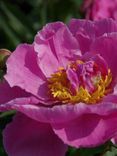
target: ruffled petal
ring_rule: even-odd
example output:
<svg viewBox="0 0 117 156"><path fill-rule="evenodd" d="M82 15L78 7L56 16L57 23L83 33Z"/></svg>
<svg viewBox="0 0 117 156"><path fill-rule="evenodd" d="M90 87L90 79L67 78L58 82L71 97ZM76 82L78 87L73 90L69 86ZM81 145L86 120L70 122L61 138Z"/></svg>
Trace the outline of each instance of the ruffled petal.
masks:
<svg viewBox="0 0 117 156"><path fill-rule="evenodd" d="M20 44L22 45L19 45L9 58L7 62L7 74L5 75L5 79L7 80L11 87L15 86L19 86L19 87L36 96L42 99L48 99L47 94L47 87L45 87L45 82L45 78L43 74L39 68L36 61L37 61L37 57L36 54L33 49L33 45L24 44ZM42 87L43 85L44 87Z"/></svg>
<svg viewBox="0 0 117 156"><path fill-rule="evenodd" d="M47 25L40 31L38 33L35 38L34 46L36 51L38 55L38 62L39 66L46 77L48 77L53 73L58 70L59 67L62 67L66 65L67 62L68 64L68 60L73 58L73 55L80 54L78 44L76 40L73 36L69 30L66 25L61 22L54 22L56 23L51 23Z"/></svg>
<svg viewBox="0 0 117 156"><path fill-rule="evenodd" d="M65 66L69 63L68 62L75 60L73 59L79 59L75 57L79 57L81 56L81 52L79 48L79 45L76 39L66 26L65 27L60 29L55 35L53 38L53 42L57 57L61 66L63 67L67 67Z"/></svg>
<svg viewBox="0 0 117 156"><path fill-rule="evenodd" d="M115 68L117 65L117 58L116 60L117 56L117 33L110 33L112 34L105 35L95 40L96 41L92 43L91 48L91 52L94 54L98 53L99 54L105 59L112 73L113 78L115 79L117 75L117 70L115 70Z"/></svg>
<svg viewBox="0 0 117 156"><path fill-rule="evenodd" d="M106 32L106 34L114 32L117 32L117 23L111 19L105 19L98 21L94 21L96 22L87 20L72 19L69 24L69 28L78 41L80 46L81 51L84 53L84 52L88 52L90 48L91 43L97 38L105 34Z"/></svg>
<svg viewBox="0 0 117 156"><path fill-rule="evenodd" d="M54 107L44 107L40 104L37 104L38 101L36 99L32 98L25 98L24 105L22 102L23 99L16 99L9 102L5 104L0 105L0 110L3 111L7 109L12 110L10 109L16 110L23 113L31 118L40 122L55 123L61 123L70 122L75 119L83 115L88 114L95 114L99 116L107 116L112 114L113 113L117 113L117 96L115 95L110 95L105 98L104 98L102 102L94 105L88 105L83 103L79 103L74 105L70 104L61 105L61 104L53 106Z"/></svg>
<svg viewBox="0 0 117 156"><path fill-rule="evenodd" d="M95 34L94 27L91 21L86 20L82 20L72 19L69 24L69 28L70 30L77 40L79 44L81 52L84 52L82 53L89 51L89 48L92 41L92 38L95 38Z"/></svg>
<svg viewBox="0 0 117 156"><path fill-rule="evenodd" d="M31 119L21 114L17 114L11 123L7 125L3 133L3 137L5 149L9 156L51 156L64 156L67 149L67 146L56 136L52 130L51 126L48 124L44 124Z"/></svg>

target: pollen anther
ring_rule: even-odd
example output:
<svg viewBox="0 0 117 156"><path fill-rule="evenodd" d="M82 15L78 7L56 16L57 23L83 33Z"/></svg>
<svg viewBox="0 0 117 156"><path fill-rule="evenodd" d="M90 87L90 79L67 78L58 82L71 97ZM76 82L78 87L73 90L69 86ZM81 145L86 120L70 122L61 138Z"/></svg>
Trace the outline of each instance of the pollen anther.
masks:
<svg viewBox="0 0 117 156"><path fill-rule="evenodd" d="M95 90L93 92L89 92L86 87L85 89L81 84L75 92L74 94L72 90L71 84L67 76L66 71L64 68L60 68L57 72L53 73L49 79L48 78L48 83L49 91L52 97L53 98L57 101L61 101L63 103L70 103L74 104L76 103L83 102L87 104L93 104L99 102L104 96L110 92L110 87L109 89L112 79L112 75L109 68L108 73L105 77L99 76L93 78L93 83L95 87Z"/></svg>

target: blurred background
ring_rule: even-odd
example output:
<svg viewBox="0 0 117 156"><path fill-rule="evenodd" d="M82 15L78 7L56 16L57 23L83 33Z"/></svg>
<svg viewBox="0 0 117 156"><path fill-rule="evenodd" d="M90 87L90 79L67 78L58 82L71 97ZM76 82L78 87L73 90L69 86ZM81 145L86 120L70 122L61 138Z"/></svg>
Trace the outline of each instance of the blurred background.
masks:
<svg viewBox="0 0 117 156"><path fill-rule="evenodd" d="M32 0L0 0L0 48L6 48L10 50L13 50L18 44L22 42L26 42L31 43L33 40L34 36L38 30L42 28L42 26L49 22L58 21L62 21L66 23L68 22L70 18L74 17L75 18L83 18L84 16L81 10L81 8L83 0Z"/></svg>

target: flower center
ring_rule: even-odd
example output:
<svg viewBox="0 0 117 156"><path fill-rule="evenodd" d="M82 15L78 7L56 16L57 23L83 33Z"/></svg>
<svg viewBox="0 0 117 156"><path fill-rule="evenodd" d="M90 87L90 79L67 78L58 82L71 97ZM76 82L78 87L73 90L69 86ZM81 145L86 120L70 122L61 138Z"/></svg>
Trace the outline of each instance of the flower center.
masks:
<svg viewBox="0 0 117 156"><path fill-rule="evenodd" d="M53 99L57 101L61 101L63 103L70 103L74 104L76 103L83 102L89 104L93 104L99 102L104 96L110 92L111 92L110 84L112 80L112 75L110 69L106 69L106 66L98 64L97 62L92 60L86 62L80 61L82 60L78 60L73 62L72 62L68 65L67 65L66 69L64 68L60 68L57 72L53 73L49 79L48 80L48 85L50 93Z"/></svg>

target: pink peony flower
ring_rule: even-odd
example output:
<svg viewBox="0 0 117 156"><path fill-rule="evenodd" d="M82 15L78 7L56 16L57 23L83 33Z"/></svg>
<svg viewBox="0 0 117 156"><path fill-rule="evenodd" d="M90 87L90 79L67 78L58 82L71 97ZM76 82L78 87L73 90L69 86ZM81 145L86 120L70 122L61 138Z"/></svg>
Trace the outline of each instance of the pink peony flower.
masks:
<svg viewBox="0 0 117 156"><path fill-rule="evenodd" d="M117 20L117 0L84 0L84 5L83 7L86 12L86 18L88 19L97 20L107 18L112 18L116 20Z"/></svg>
<svg viewBox="0 0 117 156"><path fill-rule="evenodd" d="M64 156L67 149L67 145L78 148L81 147L94 147L104 143L116 135L117 129L117 103L117 93L116 89L117 81L117 72L116 68L117 62L117 23L110 19L94 22L83 20L72 19L68 26L60 22L51 23L45 26L36 36L33 44L20 44L7 60L7 73L5 76L6 81L0 84L0 110L4 111L13 109L19 111L11 123L6 126L3 135L4 146L9 156L56 156Z"/></svg>

